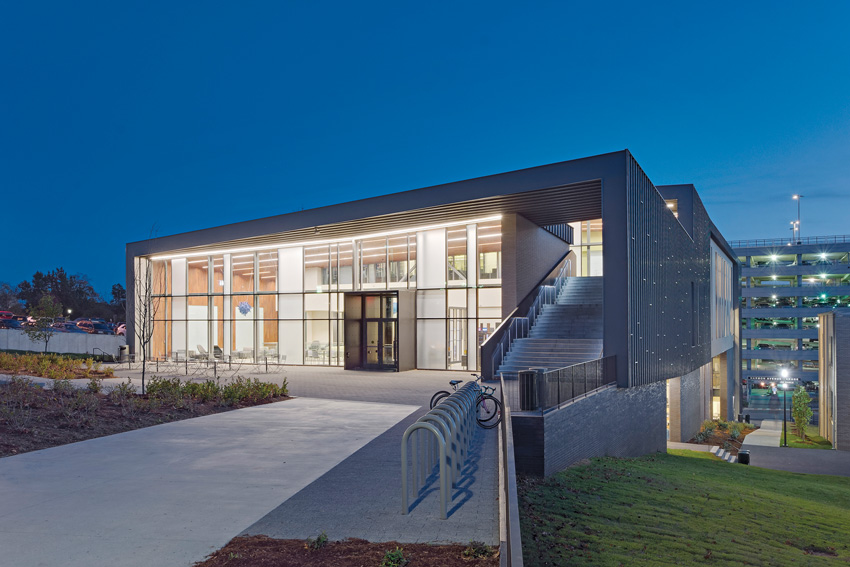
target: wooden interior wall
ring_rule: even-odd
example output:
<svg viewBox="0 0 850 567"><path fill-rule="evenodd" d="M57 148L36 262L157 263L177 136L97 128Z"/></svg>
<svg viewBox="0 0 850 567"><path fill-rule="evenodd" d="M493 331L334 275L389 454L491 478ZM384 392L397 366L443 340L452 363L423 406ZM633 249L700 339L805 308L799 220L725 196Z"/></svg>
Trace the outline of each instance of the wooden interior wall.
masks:
<svg viewBox="0 0 850 567"><path fill-rule="evenodd" d="M208 267L206 263L202 264L195 264L189 263L188 268L188 285L187 289L190 294L202 293L206 294L209 290L209 284Z"/></svg>

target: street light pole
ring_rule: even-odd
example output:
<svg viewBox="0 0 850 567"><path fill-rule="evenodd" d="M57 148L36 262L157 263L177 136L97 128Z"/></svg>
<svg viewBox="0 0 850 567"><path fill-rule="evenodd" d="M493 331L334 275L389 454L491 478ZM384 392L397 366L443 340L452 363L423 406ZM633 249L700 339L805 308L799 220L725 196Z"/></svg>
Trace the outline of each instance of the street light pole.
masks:
<svg viewBox="0 0 850 567"><path fill-rule="evenodd" d="M797 244L801 244L800 231L800 205L801 199L805 196L798 194L793 195L793 199L797 201L798 214L797 221Z"/></svg>
<svg viewBox="0 0 850 567"><path fill-rule="evenodd" d="M784 443L784 447L787 447L787 421L786 417L787 395L787 384L783 382L783 421Z"/></svg>
<svg viewBox="0 0 850 567"><path fill-rule="evenodd" d="M787 397L787 383L783 380L788 378L789 373L787 368L782 368L780 375L783 379L781 385L783 393L783 421L784 447L787 447L787 423L786 419Z"/></svg>

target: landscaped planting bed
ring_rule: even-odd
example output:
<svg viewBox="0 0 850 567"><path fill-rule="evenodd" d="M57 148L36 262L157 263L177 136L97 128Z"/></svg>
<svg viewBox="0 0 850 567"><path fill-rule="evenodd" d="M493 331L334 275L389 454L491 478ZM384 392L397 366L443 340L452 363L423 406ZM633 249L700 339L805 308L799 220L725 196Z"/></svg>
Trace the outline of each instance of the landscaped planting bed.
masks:
<svg viewBox="0 0 850 567"><path fill-rule="evenodd" d="M750 433L759 428L756 426L739 422L735 422L722 420L706 420L702 425L698 433L689 443L713 446L717 446L730 452L731 454L736 455L741 448L744 438Z"/></svg>
<svg viewBox="0 0 850 567"><path fill-rule="evenodd" d="M349 539L335 542L323 541L321 536L314 540L277 540L263 536L235 537L228 545L212 554L206 561L197 563L196 567L406 567L497 567L500 561L496 550L475 542L467 545L404 544L396 542L375 543L359 539Z"/></svg>
<svg viewBox="0 0 850 567"><path fill-rule="evenodd" d="M826 439L811 431L817 431L817 427L808 427L804 439L801 436L796 425L793 421L786 421L785 425L787 429L787 443L789 447L798 448L823 449L832 449L832 444ZM784 444L785 440L783 433L780 437L780 444Z"/></svg>
<svg viewBox="0 0 850 567"><path fill-rule="evenodd" d="M91 377L86 388L74 388L69 380L54 380L52 388L43 388L27 378L13 377L10 382L0 384L0 457L8 456L179 420L288 399L286 380L282 386L253 379L236 378L226 384L211 380L203 382L182 382L178 379L162 379L154 377L148 382L145 395L138 394L130 381L120 385L103 387L99 378Z"/></svg>
<svg viewBox="0 0 850 567"><path fill-rule="evenodd" d="M54 354L14 354L0 351L0 374L33 376L54 379L75 379L108 378L114 377L113 367L102 367L102 363L91 357L85 359L66 357Z"/></svg>

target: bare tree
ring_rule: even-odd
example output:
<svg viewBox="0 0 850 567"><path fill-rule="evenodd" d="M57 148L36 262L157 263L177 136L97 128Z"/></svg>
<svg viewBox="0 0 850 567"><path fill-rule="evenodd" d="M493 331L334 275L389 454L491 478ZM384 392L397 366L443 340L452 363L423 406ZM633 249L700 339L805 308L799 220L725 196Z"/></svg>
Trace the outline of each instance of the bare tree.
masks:
<svg viewBox="0 0 850 567"><path fill-rule="evenodd" d="M135 285L135 324L134 329L142 360L142 393L145 394L146 362L151 348L151 344L154 333L154 323L159 305L158 301L154 302L154 278L152 262L146 258L138 258L136 262Z"/></svg>
<svg viewBox="0 0 850 567"><path fill-rule="evenodd" d="M153 263L148 257L139 257L134 260L134 332L140 352L142 361L142 393L145 393L146 363L151 351L151 347L160 300L154 297L156 286ZM151 229L151 238L155 236L155 229Z"/></svg>
<svg viewBox="0 0 850 567"><path fill-rule="evenodd" d="M51 295L43 295L37 306L31 310L31 315L35 318L35 322L31 325L24 327L24 333L34 342L44 342L44 353L47 353L48 343L57 330L53 326L55 318L61 314L61 308Z"/></svg>

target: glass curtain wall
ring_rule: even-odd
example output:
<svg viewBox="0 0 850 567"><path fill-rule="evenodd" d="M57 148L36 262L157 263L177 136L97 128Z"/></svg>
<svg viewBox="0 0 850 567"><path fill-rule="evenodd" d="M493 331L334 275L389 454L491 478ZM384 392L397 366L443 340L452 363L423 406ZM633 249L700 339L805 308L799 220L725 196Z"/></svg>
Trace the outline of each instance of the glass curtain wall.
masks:
<svg viewBox="0 0 850 567"><path fill-rule="evenodd" d="M602 237L602 218L594 220L571 223L575 243L571 248L576 251L578 258L578 264L575 270L576 276L603 276Z"/></svg>
<svg viewBox="0 0 850 567"><path fill-rule="evenodd" d="M501 222L495 221L325 244L152 261L155 318L151 357L174 360L222 360L252 362L274 361L287 364L343 366L343 293L350 291L408 289L416 291L417 345L417 368L429 369L478 370L477 348L495 330L501 319Z"/></svg>

